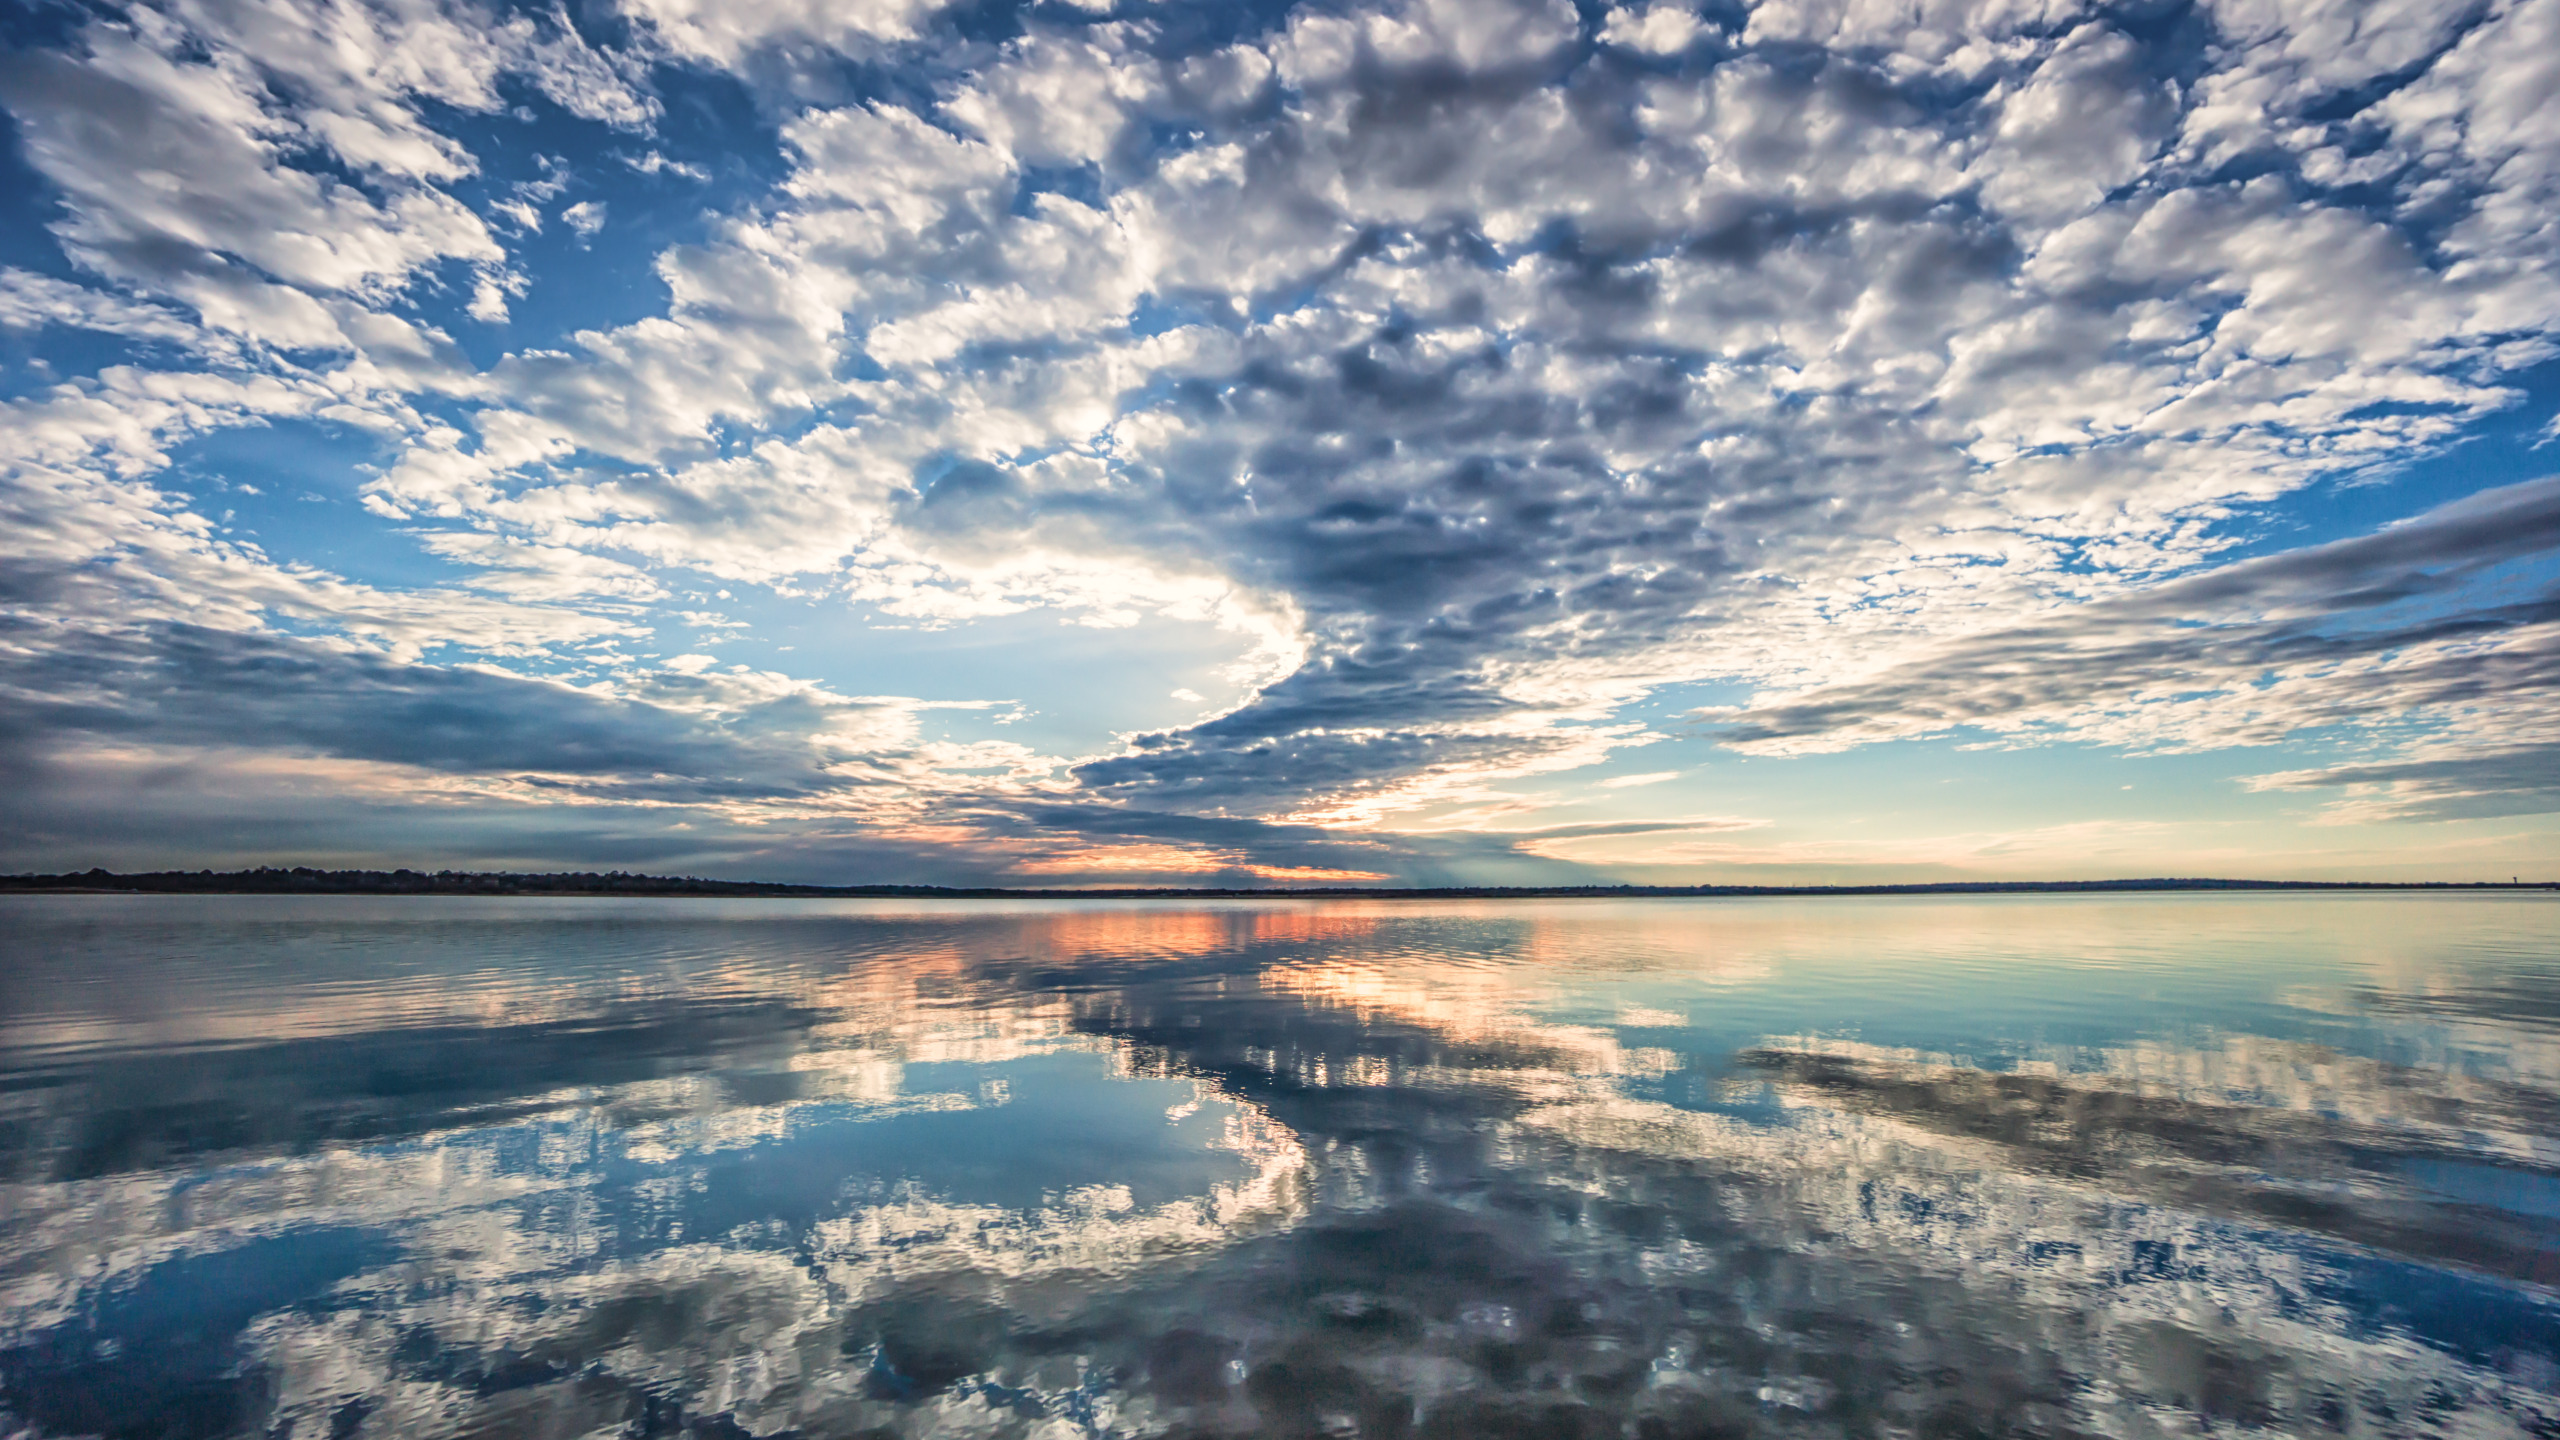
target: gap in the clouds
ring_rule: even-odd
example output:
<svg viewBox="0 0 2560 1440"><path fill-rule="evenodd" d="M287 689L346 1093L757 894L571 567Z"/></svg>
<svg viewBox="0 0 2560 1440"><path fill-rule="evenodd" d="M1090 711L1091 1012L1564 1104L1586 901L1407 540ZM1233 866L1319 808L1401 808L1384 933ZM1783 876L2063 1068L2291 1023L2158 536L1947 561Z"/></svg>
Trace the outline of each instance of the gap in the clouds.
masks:
<svg viewBox="0 0 2560 1440"><path fill-rule="evenodd" d="M1194 118L1186 116L1176 119L1148 119L1142 123L1147 140L1142 152L1152 165L1160 166L1168 159L1196 148L1209 139L1210 133Z"/></svg>
<svg viewBox="0 0 2560 1440"><path fill-rule="evenodd" d="M1229 306L1212 296L1208 304L1184 295L1150 292L1140 297L1129 316L1128 329L1133 336L1144 338L1195 325L1228 330L1239 329L1240 321ZM1180 385L1152 376L1147 387L1123 395L1123 410L1145 409L1161 396L1170 393Z"/></svg>
<svg viewBox="0 0 2560 1440"><path fill-rule="evenodd" d="M2198 61L2205 46L2212 40L2207 9L2193 0L2119 0L2094 7L2095 14L2109 26L2150 48L2174 46L2183 52L2183 59ZM2051 27L2021 26L2021 33L2043 33L2054 38L2081 22L2081 16L2061 9L2057 23Z"/></svg>
<svg viewBox="0 0 2560 1440"><path fill-rule="evenodd" d="M2560 408L2560 358L2503 376L2501 382L2521 393L2520 401L2476 423L2464 438L2414 457L2394 469L2360 470L2295 489L2265 504L2241 509L2216 529L2239 541L2217 557L2223 563L2361 536L2481 491L2560 473L2560 445L2545 436Z"/></svg>
<svg viewBox="0 0 2560 1440"><path fill-rule="evenodd" d="M143 340L52 323L35 329L22 330L0 327L0 400L13 400L50 389L65 382L94 378L103 370L122 364L149 369L189 370L202 363L188 348L166 342ZM73 277L80 283L90 283L86 277Z"/></svg>
<svg viewBox="0 0 2560 1440"><path fill-rule="evenodd" d="M171 447L171 465L155 479L163 487L192 497L192 509L221 525L223 538L255 544L275 562L308 564L361 583L395 588L455 583L476 572L430 554L407 530L361 509L359 488L386 454L381 438L360 429L328 423L287 420L211 431Z"/></svg>
<svg viewBox="0 0 2560 1440"><path fill-rule="evenodd" d="M1294 13L1344 13L1354 7L1340 3L1299 3L1295 0L1186 0L1140 7L1123 1L1121 8L1140 11L1156 32L1148 48L1160 55L1189 55L1254 39L1282 28Z"/></svg>
<svg viewBox="0 0 2560 1440"><path fill-rule="evenodd" d="M1656 726L1663 724L1665 717L1681 716L1702 707L1738 706L1747 703L1757 688L1748 682L1729 678L1707 678L1656 686L1638 700L1616 712L1617 717L1641 718Z"/></svg>
<svg viewBox="0 0 2560 1440"><path fill-rule="evenodd" d="M16 51L59 50L68 47L77 31L95 16L87 5L66 3L22 3L0 7L0 49Z"/></svg>
<svg viewBox="0 0 2560 1440"><path fill-rule="evenodd" d="M511 109L492 115L437 109L438 128L473 152L480 171L448 187L457 198L481 214L507 251L509 266L527 282L524 293L509 297L507 322L491 325L468 315L475 274L466 264L450 263L412 293L419 314L452 334L475 365L485 368L512 351L562 346L581 330L604 330L666 313L671 294L655 268L659 255L674 247L706 243L730 217L749 211L789 173L789 162L771 120L759 112L745 88L728 77L668 67L654 77L664 112L650 134L620 130L573 115L521 83L510 88ZM522 228L492 207L511 200L534 205L543 220L539 232ZM602 206L602 226L586 235L562 216L580 203Z"/></svg>
<svg viewBox="0 0 2560 1440"><path fill-rule="evenodd" d="M1274 28L1296 9L1339 10L1343 6L1291 4L1289 0L1198 0L1185 4L1153 4L1143 0L1119 0L1100 10L1066 0L961 0L937 17L961 40L983 45L1001 45L1037 30L1072 31L1120 21L1144 21L1158 31L1157 52L1178 54L1253 37Z"/></svg>
<svg viewBox="0 0 2560 1440"><path fill-rule="evenodd" d="M1091 161L1077 166L1056 166L1022 165L1018 171L1018 183L1011 213L1020 218L1036 214L1038 198L1045 194L1055 194L1097 210L1106 209L1108 204L1101 167Z"/></svg>
<svg viewBox="0 0 2560 1440"><path fill-rule="evenodd" d="M0 107L0 266L12 266L58 278L90 283L90 278L71 263L49 228L62 215L58 191L26 161L21 127L15 115Z"/></svg>
<svg viewBox="0 0 2560 1440"><path fill-rule="evenodd" d="M1035 15L1045 19L1063 19L1092 23L1094 16L1070 6L1041 4L1036 0L966 0L945 10L940 18L960 39L996 46L1019 37L1026 29L1026 19Z"/></svg>
<svg viewBox="0 0 2560 1440"><path fill-rule="evenodd" d="M1209 622L1146 616L1119 628L1079 624L1071 613L1042 609L933 625L832 598L801 599L732 584L726 601L707 588L681 594L660 612L655 649L667 658L691 651L819 682L842 694L904 696L935 702L1006 702L984 710L938 710L927 715L927 738L1012 741L1049 755L1070 756L1114 750L1122 732L1180 727L1242 698L1242 688L1221 673L1245 655L1246 640ZM685 611L719 616L741 628L697 627L682 620Z"/></svg>

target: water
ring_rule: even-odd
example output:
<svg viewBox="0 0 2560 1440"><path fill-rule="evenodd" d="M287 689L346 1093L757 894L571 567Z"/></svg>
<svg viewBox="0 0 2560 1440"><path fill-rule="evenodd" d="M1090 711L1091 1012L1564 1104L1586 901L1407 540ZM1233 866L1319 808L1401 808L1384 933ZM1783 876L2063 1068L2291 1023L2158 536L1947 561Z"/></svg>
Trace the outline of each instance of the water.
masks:
<svg viewBox="0 0 2560 1440"><path fill-rule="evenodd" d="M2222 896L1604 902L1109 904L37 897L0 900L0 1432L129 1436L966 1436L2531 1435L2560 1434L2560 906L2552 896Z"/></svg>

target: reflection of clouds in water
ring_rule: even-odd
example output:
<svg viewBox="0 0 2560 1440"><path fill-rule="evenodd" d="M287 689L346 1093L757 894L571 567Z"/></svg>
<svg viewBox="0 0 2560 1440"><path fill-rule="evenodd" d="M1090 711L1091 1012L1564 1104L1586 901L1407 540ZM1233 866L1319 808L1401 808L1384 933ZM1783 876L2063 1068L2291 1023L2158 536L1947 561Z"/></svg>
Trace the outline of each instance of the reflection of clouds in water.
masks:
<svg viewBox="0 0 2560 1440"><path fill-rule="evenodd" d="M750 1223L702 1237L612 1213L633 1206L679 1214L714 1178L704 1166L724 1152L788 1140L797 1124L847 1118L834 1101L707 1109L716 1079L629 1086L570 1118L422 1138L387 1150L342 1150L215 1170L16 1187L10 1199L10 1247L23 1267L6 1296L10 1343L77 1319L156 1270L270 1238L359 1229L388 1237L399 1258L337 1280L324 1301L270 1312L244 1336L241 1353L274 1398L267 1433L329 1435L354 1405L381 1434L437 1434L534 1424L559 1434L614 1420L633 1395L673 1395L700 1413L730 1412L762 1434L861 1397L865 1371L838 1352L849 1315L884 1293L957 1281L1001 1302L1012 1288L1157 1270L1302 1213L1304 1159L1292 1135L1252 1107L1212 1093L1190 1095L1190 1132L1166 1140L1233 1157L1233 1178L1146 1205L1124 1185L1085 1184L1034 1208L951 1200L913 1182L859 1185L816 1224ZM976 1109L968 1096L880 1097L859 1119ZM684 1118L617 1126L614 1111L692 1105ZM1091 1083L1113 1084L1107 1052Z"/></svg>
<svg viewBox="0 0 2560 1440"><path fill-rule="evenodd" d="M2372 1250L2560 1283L2547 1217L2485 1211L2426 1183L2428 1164L2508 1168L2500 1195L2514 1209L2520 1185L2560 1195L2554 1097L2505 1066L2490 1076L2388 1063L2308 1043L2245 1035L2054 1049L1994 1073L1908 1050L1803 1036L1740 1057L1772 1085L1778 1115L1747 1120L1629 1096L1624 1082L1661 1073L1606 1032L1532 1018L1554 987L1535 972L1334 962L1267 969L1267 989L1354 1018L1363 1032L1410 1025L1445 1049L1401 1077L1418 1090L1472 1087L1507 1112L1489 1162L1632 1205L1655 1166L1712 1174L1761 1239L1897 1275L1896 1284L1956 1286L1990 1303L2025 1305L2079 1391L2068 1418L2101 1434L2146 1433L2189 1410L2225 1420L2382 1416L2393 1433L2534 1434L2560 1417L2549 1348L2560 1336L2547 1302L2526 1291L2503 1300L2533 1317L2516 1344L2484 1357L2448 1353L2446 1325L2395 1326L2353 1292L2374 1281ZM1639 1264L1658 1285L1717 1284L1730 1256L1717 1245L1636 1243ZM1374 1059L1256 1049L1247 1061L1309 1087ZM1780 1376L1757 1388L1761 1398L1833 1393L1828 1383ZM2322 1390L2318 1377L2337 1368L2363 1377L2361 1390ZM1621 1012L1622 1024L1661 1025L1661 1014Z"/></svg>
<svg viewBox="0 0 2560 1440"><path fill-rule="evenodd" d="M2553 1391L2560 1374L2530 1350L2467 1359L2404 1330L2383 1326L2353 1298L2358 1260L2292 1235L2136 1201L2107 1187L2017 1169L1995 1145L1951 1139L1926 1129L1806 1107L1778 1130L1621 1098L1537 1107L1519 1123L1563 1140L1587 1182L1623 1190L1625 1170L1598 1156L1613 1152L1645 1163L1702 1166L1750 1186L1749 1212L1767 1219L1793 1249L1887 1275L1889 1287L1923 1297L1936 1288L1965 1294L1922 1301L1937 1311L2012 1311L2000 1328L2028 1336L2041 1362L2072 1377L2057 1416L2071 1428L2106 1435L2176 1434L2200 1418L2284 1431L2332 1415L2323 1429L2409 1434L2536 1435L2560 1417ZM1679 1243L1642 1247L1636 1261L1662 1286L1714 1284L1729 1268L1715 1249Z"/></svg>
<svg viewBox="0 0 2560 1440"><path fill-rule="evenodd" d="M1948 1090L1988 1085L2033 1086L2093 1101L2115 1096L2182 1107L2218 1107L2227 1123L2264 1127L2272 1139L2300 1141L2351 1127L2374 1130L2377 1142L2475 1152L2527 1164L2560 1167L2560 1138L2547 1131L2560 1093L2535 1083L2540 1076L2508 1066L2491 1067L2491 1075L2390 1063L2315 1044L2242 1034L2218 1034L2175 1045L2151 1039L2118 1046L2043 1048L1992 1073L1941 1055L1820 1036L1774 1037L1760 1047L1768 1055L1795 1054L1893 1076L1899 1084ZM2121 1110L2096 1118L2119 1119Z"/></svg>
<svg viewBox="0 0 2560 1440"><path fill-rule="evenodd" d="M167 1056L57 1060L8 1101L11 1184L0 1219L0 1369L11 1409L54 1432L90 1431L35 1383L125 1388L127 1432L183 1387L233 1396L235 1429L286 1436L638 1433L800 1435L1925 1433L2013 1427L2127 1436L2222 1431L2524 1435L2560 1422L2560 1328L2536 1195L2555 1184L2554 1099L2533 1026L2359 1007L2397 1060L2298 1039L2195 1027L2110 1041L1999 1043L1992 1027L1926 1051L1834 1036L1835 1013L1797 1002L1798 1031L1755 1030L1740 1054L1688 1022L1801 976L1854 927L1725 913L1695 925L1606 906L1575 914L1291 907L891 916L739 938L734 950L632 981L510 982L507 1023L347 1032L287 1026L271 1044ZM150 1352L136 1296L179 1312L228 1283L235 1343ZM1889 939L1981 933L1980 915L1899 926ZM2335 975L2281 994L2350 994ZM2404 1064L2411 1046L2464 1064Z"/></svg>
<svg viewBox="0 0 2560 1440"><path fill-rule="evenodd" d="M2478 975L2442 971L2393 977L2394 983L2299 988L2283 997L2294 1009L2358 1020L2384 1018L2405 1049L2428 1065L2498 1079L2544 1091L2560 1091L2560 969L2544 976Z"/></svg>
<svg viewBox="0 0 2560 1440"><path fill-rule="evenodd" d="M613 1412L633 1395L662 1392L743 1416L826 1404L865 1372L835 1350L849 1310L880 1292L954 1276L1001 1288L1064 1272L1099 1276L1161 1266L1299 1213L1303 1158L1292 1136L1253 1108L1193 1082L1147 1082L1176 1093L1146 1110L1163 1148L1228 1156L1195 1193L1142 1199L1106 1176L1126 1146L1089 1166L1097 1178L1034 1206L969 1202L890 1175L823 1194L817 1223L745 1223L709 1236L684 1234L687 1204L719 1179L707 1167L831 1126L837 1148L901 1117L962 1115L1012 1100L1001 1076L960 1090L917 1090L907 1082L921 1067L985 1068L1055 1057L1082 1069L1038 1079L1090 1091L1128 1088L1126 1048L1072 1033L1064 1002L991 1003L950 955L854 967L788 1005L765 1003L747 1028L647 1012L595 1018L595 996L555 996L539 1015L585 1015L566 1042L554 1023L511 1026L521 1074L505 1074L477 1032L431 1032L387 1048L423 1049L450 1092L413 1095L430 1128L408 1141L262 1159L315 1114L338 1115L372 1076L309 1072L310 1045L294 1041L232 1054L232 1094L269 1112L224 1150L237 1160L202 1170L156 1169L12 1186L6 1210L8 1344L83 1320L157 1276L267 1240L357 1230L386 1237L397 1260L336 1279L325 1301L270 1312L243 1337L239 1354L273 1397L270 1433L333 1434L357 1413L379 1434L566 1425L592 1404ZM540 1087L559 1067L521 1064L526 1043L575 1044L582 1062L647 1054L678 1071L615 1083ZM93 1121L127 1085L96 1073L51 1094L63 1122ZM435 1128L437 1100L465 1119L512 1081L532 1081L498 1102L535 1118L511 1125ZM185 1128L195 1114L127 1113L127 1126ZM80 1169L88 1152L77 1135L50 1155L56 1168ZM682 1027L690 1054L651 1040ZM789 1362L824 1332L806 1366Z"/></svg>
<svg viewBox="0 0 2560 1440"><path fill-rule="evenodd" d="M1301 1213L1301 1154L1289 1135L1255 1112L1220 1101L1224 1122L1214 1144L1246 1158L1242 1179L1149 1208L1136 1204L1126 1186L1088 1185L1033 1210L950 1202L909 1187L798 1231L742 1230L629 1256L578 1255L523 1222L546 1219L517 1206L430 1218L409 1239L418 1260L343 1281L328 1312L271 1316L250 1346L276 1385L275 1427L321 1435L352 1400L376 1403L386 1434L435 1434L528 1420L534 1411L557 1433L582 1401L596 1403L595 1423L612 1423L632 1395L665 1396L700 1414L726 1414L756 1434L802 1429L864 1409L902 1414L898 1401L871 1396L873 1368L850 1362L844 1346L862 1306L910 1289L948 1289L1004 1304L1026 1287L1123 1283L1134 1273L1178 1264ZM512 1366L539 1381L513 1403L483 1404L488 1379ZM428 1348L451 1377L421 1381L413 1358Z"/></svg>
<svg viewBox="0 0 2560 1440"><path fill-rule="evenodd" d="M1387 961L1340 959L1287 961L1264 968L1258 980L1265 992L1314 1006L1346 1010L1364 1025L1397 1024L1428 1030L1441 1042L1476 1048L1481 1052L1462 1061L1460 1071L1502 1076L1511 1087L1537 1083L1542 1072L1556 1071L1574 1075L1663 1075L1678 1067L1679 1057L1666 1049L1626 1046L1612 1030L1600 1026L1564 1024L1536 1019L1537 1012L1564 1004L1562 987L1536 978L1534 968L1442 963L1401 956ZM1320 1087L1333 1063L1320 1054L1295 1057ZM1375 1056L1341 1060L1347 1073L1378 1074ZM1397 1076L1394 1083L1428 1083L1441 1067L1428 1073ZM1621 1017L1621 1024L1657 1023ZM1275 1052L1266 1065L1281 1063Z"/></svg>

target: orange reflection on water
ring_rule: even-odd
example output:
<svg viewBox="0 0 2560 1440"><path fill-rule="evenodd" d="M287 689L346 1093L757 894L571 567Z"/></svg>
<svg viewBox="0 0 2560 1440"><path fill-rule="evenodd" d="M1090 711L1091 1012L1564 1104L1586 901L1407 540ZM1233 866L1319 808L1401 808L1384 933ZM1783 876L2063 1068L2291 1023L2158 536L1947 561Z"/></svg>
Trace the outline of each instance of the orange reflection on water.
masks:
<svg viewBox="0 0 2560 1440"><path fill-rule="evenodd" d="M1060 964L1171 955L1198 956L1275 944L1355 947L1370 941L1378 930L1380 912L1373 908L1336 908L1315 904L1278 906L1249 902L1231 906L1168 908L1146 902L1129 902L1029 913L1015 919L1011 941L1021 955Z"/></svg>

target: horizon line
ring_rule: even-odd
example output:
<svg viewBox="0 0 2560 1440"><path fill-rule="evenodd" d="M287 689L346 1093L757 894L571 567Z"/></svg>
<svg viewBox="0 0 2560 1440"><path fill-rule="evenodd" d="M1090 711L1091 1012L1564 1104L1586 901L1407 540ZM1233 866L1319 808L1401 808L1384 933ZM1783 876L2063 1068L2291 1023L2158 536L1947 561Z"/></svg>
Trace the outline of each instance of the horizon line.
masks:
<svg viewBox="0 0 2560 1440"><path fill-rule="evenodd" d="M327 870L309 866L261 867L218 872L208 869L117 873L102 869L0 875L0 892L35 893L446 895L520 897L1089 899L1367 898L1372 899L1523 898L1678 898L1961 894L2120 893L2199 891L2560 891L2560 880L2456 881L2288 880L2205 877L2158 877L2081 880L1921 881L1823 885L1723 884L1674 885L1606 884L1523 886L1181 886L1025 887L894 884L827 885L599 871Z"/></svg>

